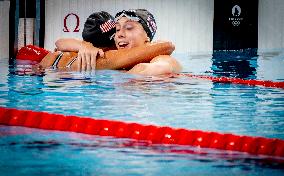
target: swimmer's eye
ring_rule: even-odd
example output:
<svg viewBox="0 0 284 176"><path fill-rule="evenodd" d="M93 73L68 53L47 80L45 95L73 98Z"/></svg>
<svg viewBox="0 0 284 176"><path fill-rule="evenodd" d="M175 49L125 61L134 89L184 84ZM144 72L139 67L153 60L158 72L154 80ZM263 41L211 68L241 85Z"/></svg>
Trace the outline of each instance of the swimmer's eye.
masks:
<svg viewBox="0 0 284 176"><path fill-rule="evenodd" d="M126 24L125 29L129 30L133 29L133 26L131 25L127 25Z"/></svg>
<svg viewBox="0 0 284 176"><path fill-rule="evenodd" d="M120 28L116 28L116 32L120 31Z"/></svg>

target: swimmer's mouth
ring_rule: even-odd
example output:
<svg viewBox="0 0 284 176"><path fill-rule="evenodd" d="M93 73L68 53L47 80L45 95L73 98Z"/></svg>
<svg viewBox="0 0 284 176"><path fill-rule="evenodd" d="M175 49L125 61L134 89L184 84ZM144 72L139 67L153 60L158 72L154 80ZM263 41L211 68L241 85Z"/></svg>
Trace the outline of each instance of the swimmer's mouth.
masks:
<svg viewBox="0 0 284 176"><path fill-rule="evenodd" d="M118 46L120 49L127 48L127 46L130 44L127 42L120 42L119 41Z"/></svg>

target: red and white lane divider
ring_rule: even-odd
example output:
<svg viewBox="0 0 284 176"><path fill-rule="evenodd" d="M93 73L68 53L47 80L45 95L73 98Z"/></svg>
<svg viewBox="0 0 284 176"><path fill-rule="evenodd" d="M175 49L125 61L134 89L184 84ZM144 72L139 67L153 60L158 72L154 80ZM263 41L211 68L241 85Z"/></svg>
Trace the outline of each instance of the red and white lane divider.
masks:
<svg viewBox="0 0 284 176"><path fill-rule="evenodd" d="M194 78L210 80L213 82L226 83L237 84L241 84L251 86L259 86L275 88L280 88L284 89L284 82L264 81L266 80L247 80L238 78L224 77L219 77L209 76L201 75L183 74L179 74L179 75L187 77Z"/></svg>
<svg viewBox="0 0 284 176"><path fill-rule="evenodd" d="M243 136L231 134L223 134L215 132L209 132L198 130L192 130L168 127L164 126L145 125L136 123L128 123L119 121L95 119L86 117L69 116L58 114L53 114L45 112L38 112L27 110L22 110L0 107L0 124L15 126L19 126L49 130L69 131L94 135L109 136L120 138L127 138L147 141L147 142L155 144L174 144L181 145L198 146L204 148L210 148L243 152L245 152L256 155L264 155L280 157L284 157L284 140L280 139L259 137Z"/></svg>

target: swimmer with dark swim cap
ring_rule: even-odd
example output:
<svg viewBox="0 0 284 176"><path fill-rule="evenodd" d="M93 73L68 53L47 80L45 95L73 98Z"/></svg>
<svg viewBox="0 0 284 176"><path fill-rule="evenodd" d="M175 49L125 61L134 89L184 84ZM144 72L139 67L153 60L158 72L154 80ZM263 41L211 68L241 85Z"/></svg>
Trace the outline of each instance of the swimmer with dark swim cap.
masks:
<svg viewBox="0 0 284 176"><path fill-rule="evenodd" d="M144 9L132 9L128 10L124 10L120 12L117 13L115 17L115 21L117 21L123 17L127 17L130 20L135 21L140 23L145 31L150 41L152 41L157 29L156 22L153 15L148 11Z"/></svg>
<svg viewBox="0 0 284 176"><path fill-rule="evenodd" d="M91 47L94 46L98 47L97 52L101 55L103 55L103 50L101 49L106 49L115 48L113 38L115 31L115 24L113 16L108 13L104 11L96 12L90 15L87 19L84 24L84 28L82 33L82 37L84 41L79 41L76 39L71 38L69 39L60 39L56 41L56 45L64 46L58 49L58 52L51 53L45 57L41 63L40 63L44 68L48 67L57 68L63 68L68 67L66 68L76 67L72 64L78 63L78 56L81 57L80 53L70 52L68 51L76 51L78 46L75 45L79 43L85 42L88 47L89 43Z"/></svg>
<svg viewBox="0 0 284 176"><path fill-rule="evenodd" d="M106 12L100 12L90 15L85 24L82 36L86 41L83 41L75 39L59 39L56 43L57 49L63 51L71 51L78 52L78 56L70 66L71 70L82 70L80 71L95 69L127 69L131 73L154 75L172 72L179 72L180 68L179 63L169 56L175 48L171 42L156 42L150 43L156 31L155 21L148 11L141 9L126 11L116 15L115 28L115 34L114 31L114 18ZM70 64L70 59L64 59L64 54L62 60L61 58L56 67L63 68ZM51 60L55 60L48 57L41 62L42 67L47 67L51 65ZM109 50L105 47L113 47L113 39L118 50ZM155 69L161 71L157 72L153 71L150 72L146 70ZM138 19L134 20L126 17L136 17ZM163 60L167 62L159 62Z"/></svg>

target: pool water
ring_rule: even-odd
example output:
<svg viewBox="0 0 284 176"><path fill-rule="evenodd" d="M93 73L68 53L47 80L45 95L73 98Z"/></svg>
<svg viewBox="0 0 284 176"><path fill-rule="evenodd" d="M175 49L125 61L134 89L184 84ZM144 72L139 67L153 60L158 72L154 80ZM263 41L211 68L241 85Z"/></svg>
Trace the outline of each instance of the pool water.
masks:
<svg viewBox="0 0 284 176"><path fill-rule="evenodd" d="M107 119L180 128L194 129L224 133L233 133L239 135L259 136L284 139L284 89L232 84L214 83L208 80L197 79L185 77L146 77L122 73L118 71L107 70L92 72L58 72L52 69L48 70L42 75L27 75L19 73L18 68L8 64L8 59L0 59L0 106L13 108L81 116L86 116L101 119ZM64 132L49 131L19 127L0 126L0 152L0 172L9 175L36 175L40 174L55 175L184 175L269 175L284 175L283 162L278 162L270 158L229 151L220 151L187 146L165 145L147 145L140 141L135 141L128 139L119 139ZM225 76L247 79L256 79L278 81L284 81L284 52L272 52L258 53L243 51L241 52L217 52L212 55L197 55L177 54L173 55L183 64L183 72L198 75Z"/></svg>

